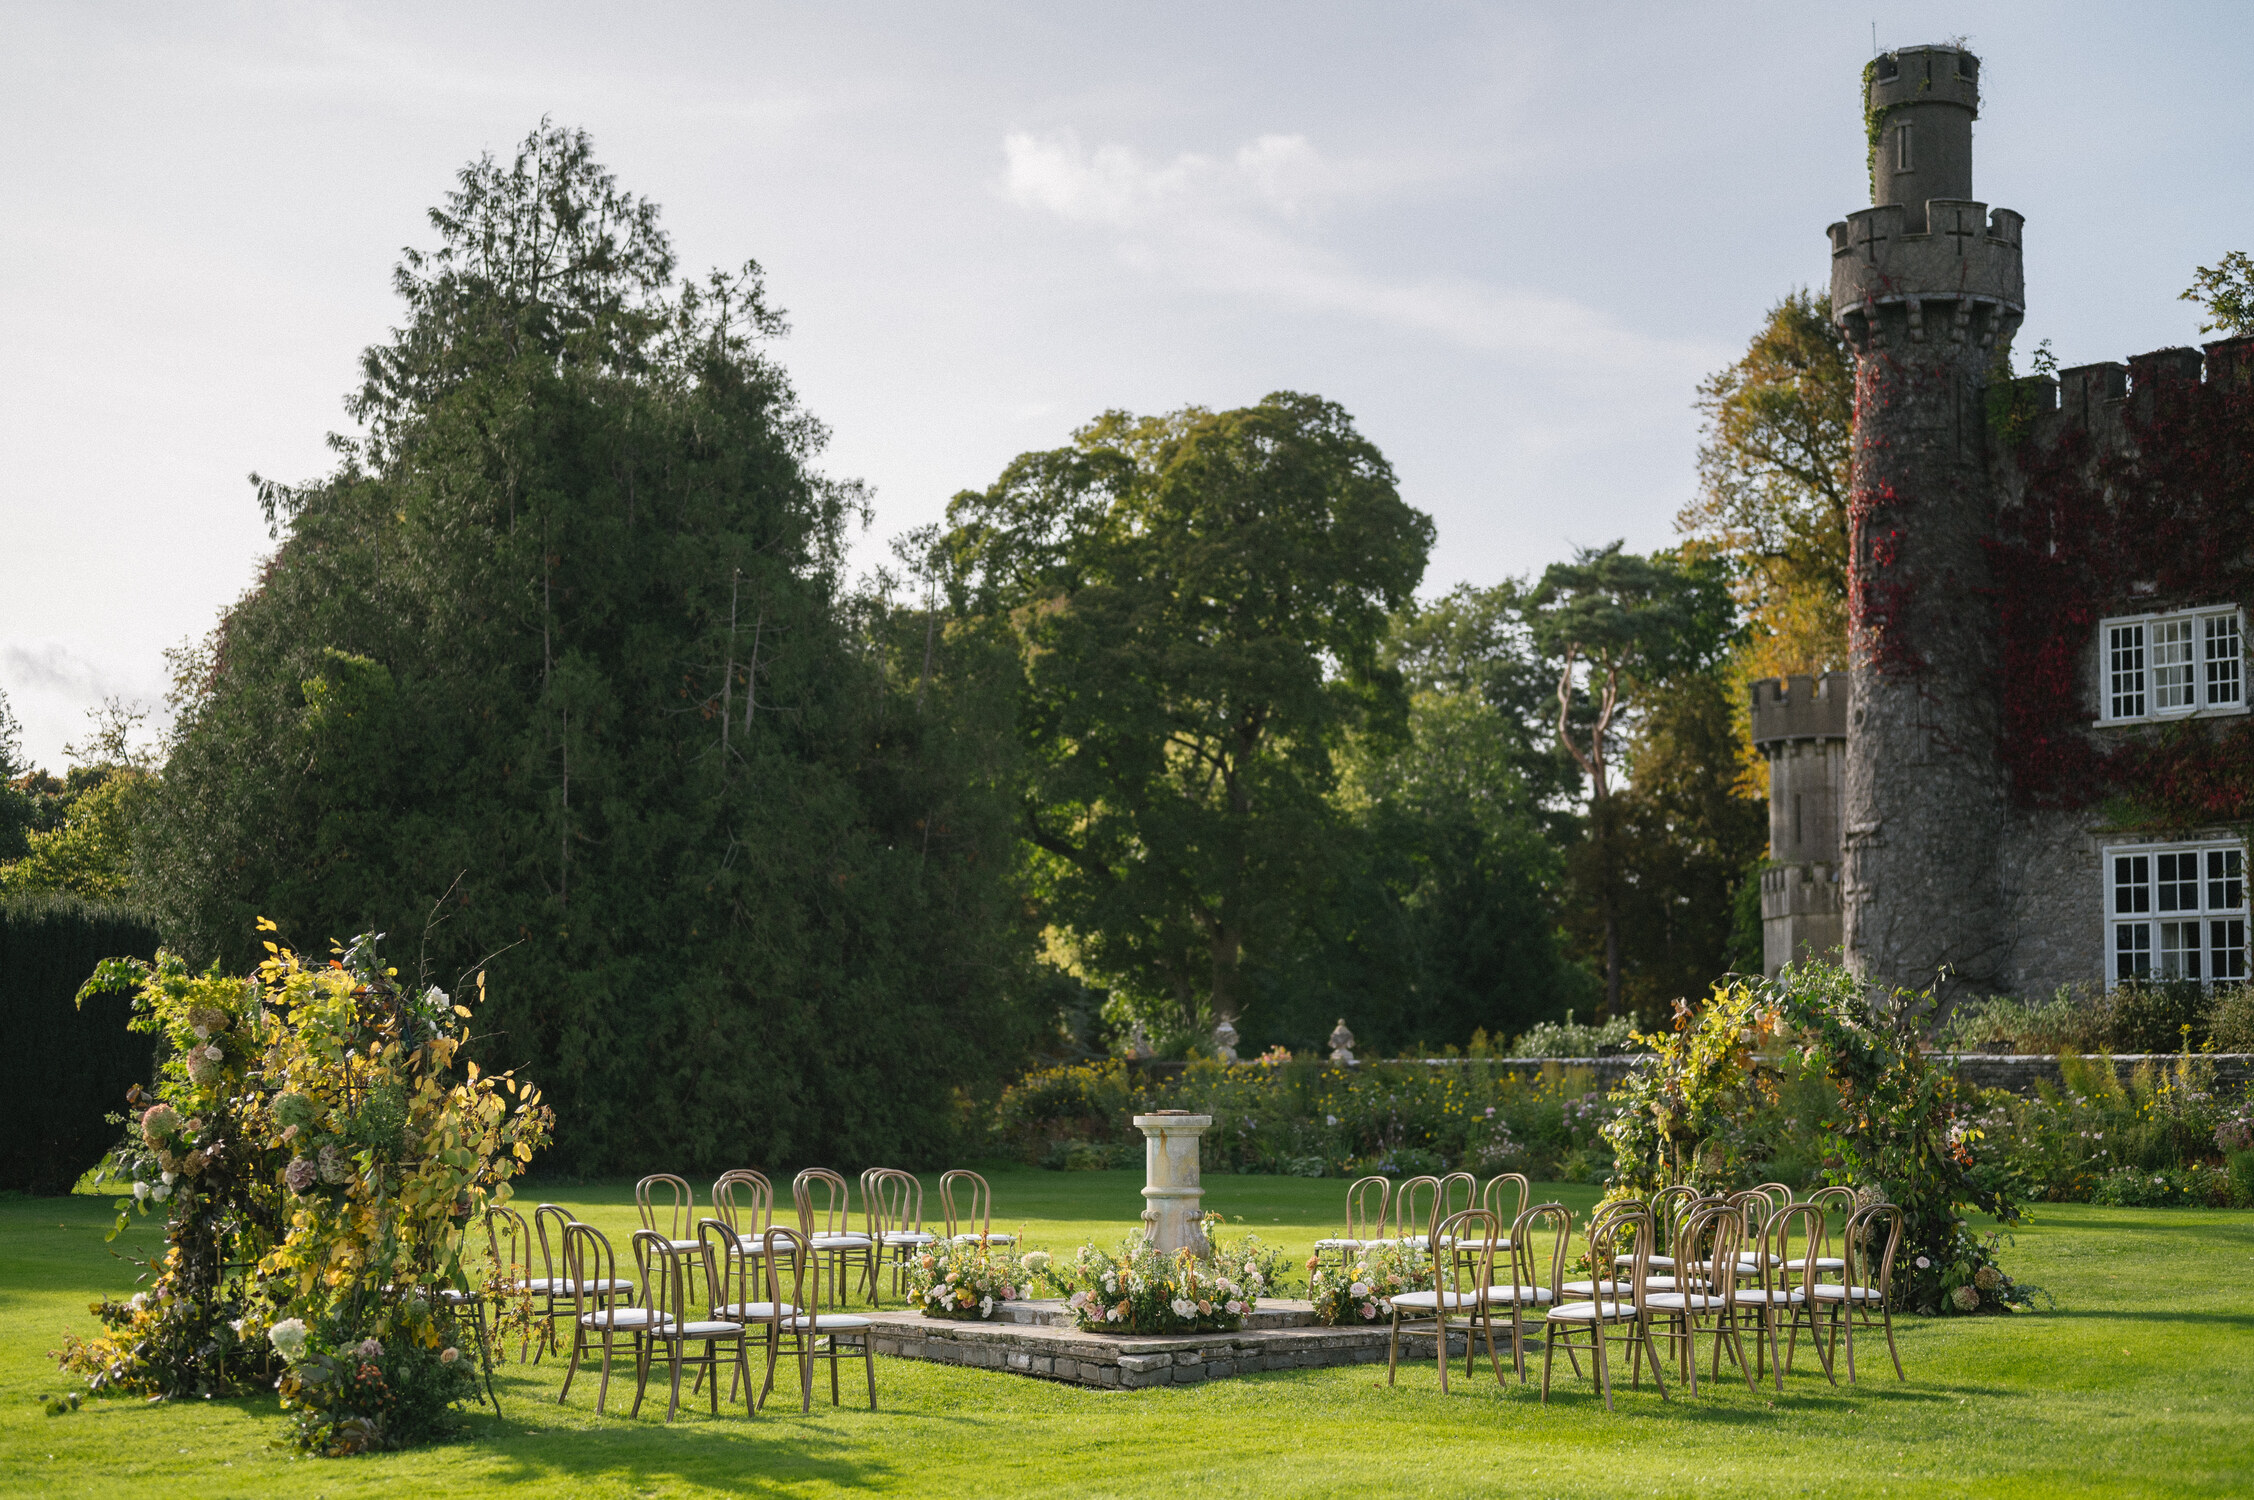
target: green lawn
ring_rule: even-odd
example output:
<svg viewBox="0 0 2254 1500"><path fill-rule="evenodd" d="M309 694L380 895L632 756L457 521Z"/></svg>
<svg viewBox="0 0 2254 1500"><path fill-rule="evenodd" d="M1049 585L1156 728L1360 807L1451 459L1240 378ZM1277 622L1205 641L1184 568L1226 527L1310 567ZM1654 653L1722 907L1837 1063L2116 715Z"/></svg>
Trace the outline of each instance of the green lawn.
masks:
<svg viewBox="0 0 2254 1500"><path fill-rule="evenodd" d="M661 1399L639 1419L593 1416L591 1386L557 1407L558 1368L510 1366L501 1383L504 1416L471 1415L459 1441L414 1453L347 1460L296 1460L270 1446L280 1429L273 1398L153 1405L117 1398L49 1419L35 1398L64 1388L46 1355L64 1332L89 1330L88 1300L130 1287L131 1273L104 1245L108 1199L0 1200L0 1490L10 1493L161 1496L455 1494L526 1482L547 1495L816 1493L884 1485L950 1495L1387 1494L1732 1494L2102 1495L2254 1493L2254 1214L2054 1206L2021 1232L2007 1264L2057 1296L2056 1310L2014 1318L1903 1323L1904 1386L1872 1355L1860 1387L1833 1389L1805 1357L1781 1399L1724 1384L1695 1401L1622 1391L1610 1416L1582 1382L1568 1381L1545 1410L1532 1393L1458 1380L1443 1398L1428 1364L1406 1368L1396 1390L1370 1367L1244 1376L1202 1387L1111 1393L893 1360L878 1362L881 1411L819 1409L807 1419L775 1402L761 1416L688 1414L667 1428ZM1139 1173L1055 1174L996 1172L997 1221L1052 1249L1117 1238L1138 1208ZM1208 1203L1302 1255L1338 1212L1340 1182L1224 1177L1209 1184ZM609 1231L632 1224L630 1188L559 1188L557 1196ZM1582 1209L1590 1189L1554 1189Z"/></svg>

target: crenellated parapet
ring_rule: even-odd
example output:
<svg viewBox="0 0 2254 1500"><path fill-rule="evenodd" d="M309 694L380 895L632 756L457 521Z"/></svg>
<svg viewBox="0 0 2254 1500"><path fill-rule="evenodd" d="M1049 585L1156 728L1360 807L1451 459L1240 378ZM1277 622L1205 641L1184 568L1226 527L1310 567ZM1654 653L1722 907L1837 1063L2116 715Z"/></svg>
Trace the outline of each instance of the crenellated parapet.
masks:
<svg viewBox="0 0 2254 1500"><path fill-rule="evenodd" d="M2017 419L2031 422L2034 439L2048 447L2074 432L2087 435L2093 452L2119 451L2129 444L2129 417L2144 423L2196 407L2202 401L2227 392L2254 390L2254 335L2211 342L2198 349L2175 346L2131 357L2127 362L2102 362L2061 369L2056 376L2030 376L2012 382L2009 407Z"/></svg>
<svg viewBox="0 0 2254 1500"><path fill-rule="evenodd" d="M1936 199L1926 203L1926 228L1910 228L1904 204L1887 203L1865 208L1830 226L1833 316L1859 350L1884 346L1891 335L1916 343L1942 339L1989 348L2014 333L2025 311L2022 233L2024 218L2019 213L1970 200Z"/></svg>

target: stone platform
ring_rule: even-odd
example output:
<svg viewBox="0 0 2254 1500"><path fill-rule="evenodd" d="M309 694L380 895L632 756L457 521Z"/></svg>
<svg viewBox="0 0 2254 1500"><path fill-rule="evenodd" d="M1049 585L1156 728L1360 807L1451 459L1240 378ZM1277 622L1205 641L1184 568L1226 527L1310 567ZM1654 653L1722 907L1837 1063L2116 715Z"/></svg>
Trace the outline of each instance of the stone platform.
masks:
<svg viewBox="0 0 2254 1500"><path fill-rule="evenodd" d="M1104 1335L1078 1331L1060 1300L1002 1304L991 1321L956 1321L928 1318L913 1312L868 1313L876 1354L930 1360L1109 1389L1195 1383L1261 1371L1329 1367L1385 1361L1390 1323L1353 1328L1320 1326L1308 1302L1281 1300L1262 1304L1236 1333L1170 1336ZM1403 1332L1401 1362L1429 1364L1434 1356L1434 1334ZM1450 1334L1451 1355L1460 1361L1465 1351L1461 1332ZM1508 1366L1508 1345L1498 1332L1498 1354Z"/></svg>

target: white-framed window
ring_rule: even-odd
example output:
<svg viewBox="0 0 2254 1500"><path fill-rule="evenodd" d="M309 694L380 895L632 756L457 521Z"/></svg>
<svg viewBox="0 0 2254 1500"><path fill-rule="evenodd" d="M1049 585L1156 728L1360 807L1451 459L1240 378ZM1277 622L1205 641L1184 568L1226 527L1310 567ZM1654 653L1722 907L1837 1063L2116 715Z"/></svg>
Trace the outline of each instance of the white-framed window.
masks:
<svg viewBox="0 0 2254 1500"><path fill-rule="evenodd" d="M2234 983L2249 978L2246 850L2240 842L2231 840L2191 844L2114 846L2104 850L2109 985L2137 979Z"/></svg>
<svg viewBox="0 0 2254 1500"><path fill-rule="evenodd" d="M2246 713L2243 614L2237 607L2214 607L2160 614L2111 618L2100 623L2102 723L2117 724L2207 714Z"/></svg>

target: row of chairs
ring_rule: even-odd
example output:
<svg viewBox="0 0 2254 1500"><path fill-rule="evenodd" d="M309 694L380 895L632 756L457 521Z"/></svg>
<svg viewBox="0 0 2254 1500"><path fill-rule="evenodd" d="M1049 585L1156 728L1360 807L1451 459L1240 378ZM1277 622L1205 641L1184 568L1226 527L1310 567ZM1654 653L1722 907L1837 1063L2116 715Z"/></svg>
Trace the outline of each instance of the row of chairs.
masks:
<svg viewBox="0 0 2254 1500"><path fill-rule="evenodd" d="M960 1168L941 1175L938 1193L945 1228L935 1233L924 1228L924 1190L920 1179L904 1170L876 1167L859 1174L860 1226L855 1228L852 1190L841 1174L825 1169L804 1169L792 1180L791 1191L800 1236L830 1263L833 1277L841 1287L849 1273L871 1306L881 1306L881 1278L889 1271L894 1296L901 1296L913 1256L942 1238L958 1243L1015 1244L1015 1236L992 1231L992 1192L983 1175ZM744 1168L723 1173L711 1186L710 1211L758 1256L760 1238L775 1222L775 1187L763 1173ZM674 1174L652 1174L637 1183L636 1201L643 1228L685 1248L689 1227L699 1217L694 1190L686 1180Z"/></svg>
<svg viewBox="0 0 2254 1500"><path fill-rule="evenodd" d="M1772 1367L1780 1394L1804 1327L1816 1347L1826 1375L1836 1385L1835 1356L1844 1337L1849 1382L1856 1380L1854 1341L1857 1328L1883 1331L1898 1377L1906 1379L1891 1326L1892 1271L1902 1232L1902 1210L1891 1204L1858 1205L1852 1189L1824 1189L1797 1203L1788 1187L1775 1183L1728 1195L1704 1195L1687 1186L1668 1188L1648 1202L1620 1200L1598 1206L1585 1229L1588 1276L1566 1278L1573 1215L1560 1203L1526 1205L1530 1186L1518 1174L1504 1174L1479 1193L1483 1203L1435 1217L1422 1237L1403 1236L1397 1207L1390 1235L1353 1233L1374 1221L1350 1218L1349 1233L1331 1245L1424 1244L1435 1270L1435 1289L1395 1297L1388 1379L1397 1367L1401 1328L1433 1324L1441 1385L1447 1389L1447 1337L1460 1322L1466 1337L1466 1375L1472 1372L1480 1338L1500 1382L1495 1323L1506 1311L1514 1368L1525 1385L1528 1319L1539 1313L1543 1329L1543 1400L1547 1400L1557 1351L1563 1347L1577 1376L1583 1350L1608 1409L1612 1403L1608 1341L1630 1345L1632 1386L1639 1387L1645 1359L1664 1400L1660 1345L1664 1342L1694 1396L1697 1392L1697 1342L1711 1334L1713 1379L1726 1351L1743 1372L1749 1388ZM1504 1190L1517 1192L1520 1210L1508 1220L1492 1206ZM1830 1253L1830 1215L1844 1215L1839 1256ZM1432 1200L1410 1180L1401 1195L1416 1206ZM1754 1334L1753 1360L1748 1363L1743 1338Z"/></svg>

